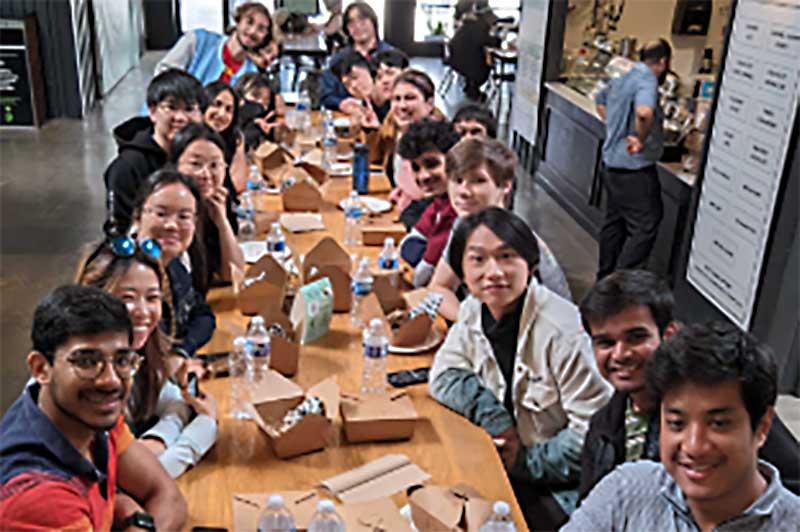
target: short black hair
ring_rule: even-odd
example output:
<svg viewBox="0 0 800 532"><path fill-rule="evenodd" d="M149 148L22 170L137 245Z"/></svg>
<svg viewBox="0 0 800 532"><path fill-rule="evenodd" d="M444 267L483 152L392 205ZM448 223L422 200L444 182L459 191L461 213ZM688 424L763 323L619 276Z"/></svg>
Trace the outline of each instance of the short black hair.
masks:
<svg viewBox="0 0 800 532"><path fill-rule="evenodd" d="M408 56L401 50L394 48L390 49L377 52L373 56L371 62L376 72L382 63L388 66L403 69L408 68L409 64L410 64Z"/></svg>
<svg viewBox="0 0 800 532"><path fill-rule="evenodd" d="M129 344L133 341L133 327L125 304L114 296L98 288L80 285L65 285L55 289L43 298L35 309L31 332L32 348L45 356L49 363L53 364L55 351L72 337L82 335L93 335L109 332L127 332Z"/></svg>
<svg viewBox="0 0 800 532"><path fill-rule="evenodd" d="M182 103L186 105L198 105L205 110L206 104L206 96L202 85L195 77L183 70L175 68L169 68L155 76L147 86L146 101L148 107L153 107L170 98L177 103Z"/></svg>
<svg viewBox="0 0 800 532"><path fill-rule="evenodd" d="M438 151L444 155L461 139L450 122L446 120L433 120L425 119L420 121L412 123L405 134L401 137L398 147L398 153L403 159L413 160L429 151Z"/></svg>
<svg viewBox="0 0 800 532"><path fill-rule="evenodd" d="M458 221L451 240L449 251L449 264L459 279L463 279L463 259L468 239L477 227L484 225L520 255L527 263L532 276L540 260L538 242L533 232L525 221L511 211L497 207L489 207Z"/></svg>
<svg viewBox="0 0 800 532"><path fill-rule="evenodd" d="M221 135L205 123L199 122L190 122L179 130L174 136L170 144L168 152L168 160L176 165L180 157L189 145L197 140L206 140L216 145L225 155L226 145Z"/></svg>
<svg viewBox="0 0 800 532"><path fill-rule="evenodd" d="M672 55L672 49L669 43L665 39L661 38L656 41L645 45L640 52L640 61L647 63L655 63L665 58L670 59Z"/></svg>
<svg viewBox="0 0 800 532"><path fill-rule="evenodd" d="M363 56L359 53L354 51L345 55L334 64L331 69L335 76L340 79L347 75L351 74L353 68L360 67L364 69L374 78L375 73L372 64Z"/></svg>
<svg viewBox="0 0 800 532"><path fill-rule="evenodd" d="M352 43L352 38L347 27L348 26L352 11L357 10L360 16L368 18L371 22L373 26L376 39L380 40L379 33L379 27L377 15L372 7L367 3L363 1L357 1L348 5L343 14L342 30Z"/></svg>
<svg viewBox="0 0 800 532"><path fill-rule="evenodd" d="M660 345L646 363L645 369L646 387L659 403L670 390L688 383L712 386L730 380L740 382L742 399L749 416L752 430L755 430L767 409L775 404L777 396L777 364L770 348L748 333L727 322L715 321L704 324L694 324L683 327L674 335Z"/></svg>
<svg viewBox="0 0 800 532"><path fill-rule="evenodd" d="M603 321L619 314L631 306L647 306L661 336L670 322L674 320L674 297L666 281L655 274L645 270L618 270L598 281L594 285L584 297L580 304L581 319L585 330L591 334L590 323Z"/></svg>
<svg viewBox="0 0 800 532"><path fill-rule="evenodd" d="M474 121L483 125L487 131L487 135L491 138L497 138L497 121L493 114L489 109L482 105L474 103L467 103L458 109L453 119L453 124L464 121Z"/></svg>

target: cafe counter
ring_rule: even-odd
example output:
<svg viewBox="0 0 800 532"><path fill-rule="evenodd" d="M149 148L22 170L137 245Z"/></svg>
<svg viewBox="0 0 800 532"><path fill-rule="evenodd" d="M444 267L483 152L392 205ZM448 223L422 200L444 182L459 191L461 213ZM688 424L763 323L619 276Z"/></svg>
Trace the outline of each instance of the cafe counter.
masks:
<svg viewBox="0 0 800 532"><path fill-rule="evenodd" d="M602 224L605 199L601 184L602 147L605 136L605 125L597 113L593 100L562 83L550 82L545 84L540 157L535 179L593 238L598 239ZM657 167L662 189L664 213L656 244L650 259L649 269L672 280L675 270L675 264L682 244L690 200L696 177L683 171L679 162L658 162Z"/></svg>

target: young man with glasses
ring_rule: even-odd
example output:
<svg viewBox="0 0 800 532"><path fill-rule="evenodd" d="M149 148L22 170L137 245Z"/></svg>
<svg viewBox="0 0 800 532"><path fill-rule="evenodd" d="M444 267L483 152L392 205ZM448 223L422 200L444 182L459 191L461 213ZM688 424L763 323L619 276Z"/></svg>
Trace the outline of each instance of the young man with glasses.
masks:
<svg viewBox="0 0 800 532"><path fill-rule="evenodd" d="M127 309L122 302L100 289L82 286L65 286L57 289L43 299L35 310L31 335L33 347L26 360L34 380L5 414L0 427L0 530L82 529L105 530L111 529L176 530L184 526L186 507L184 499L155 456L133 438L122 417L134 375L142 360L131 347L133 330Z"/></svg>
<svg viewBox="0 0 800 532"><path fill-rule="evenodd" d="M731 530L764 531L795 530L800 522L800 499L782 485L779 468L759 458L759 450L765 445L773 419L777 390L777 366L771 351L752 336L727 323L713 322L706 325L685 326L657 348L645 365L645 382L660 410L660 463L646 460L623 464L600 481L563 529L567 531L602 530Z"/></svg>
<svg viewBox="0 0 800 532"><path fill-rule="evenodd" d="M105 171L104 177L107 193L107 206L109 211L106 226L106 233L124 233L131 227L133 204L141 185L150 174L159 169L167 162L169 145L178 130L192 122L201 122L203 118L201 109L205 106L205 93L201 84L191 75L176 69L169 69L154 77L148 86L147 93L148 116L132 118L116 127L113 132L118 145L118 154Z"/></svg>

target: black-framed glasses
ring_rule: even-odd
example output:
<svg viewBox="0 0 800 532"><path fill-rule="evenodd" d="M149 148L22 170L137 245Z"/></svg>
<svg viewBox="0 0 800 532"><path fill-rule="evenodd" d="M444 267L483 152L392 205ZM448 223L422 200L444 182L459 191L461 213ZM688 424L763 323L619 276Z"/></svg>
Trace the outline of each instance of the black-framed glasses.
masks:
<svg viewBox="0 0 800 532"><path fill-rule="evenodd" d="M84 380L94 380L101 376L105 371L107 364L111 363L112 367L120 379L128 379L134 376L142 362L142 357L132 349L124 349L116 352L110 357L106 357L100 350L87 348L75 350L66 357L66 361L69 362L78 377Z"/></svg>

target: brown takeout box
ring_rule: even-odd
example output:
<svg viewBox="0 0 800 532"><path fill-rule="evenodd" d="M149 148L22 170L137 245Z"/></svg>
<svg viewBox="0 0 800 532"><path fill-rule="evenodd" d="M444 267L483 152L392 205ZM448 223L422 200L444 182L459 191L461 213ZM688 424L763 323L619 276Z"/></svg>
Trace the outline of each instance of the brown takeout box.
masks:
<svg viewBox="0 0 800 532"><path fill-rule="evenodd" d="M412 437L418 415L411 399L404 390L390 394L342 394L340 407L346 439L352 442L405 440Z"/></svg>
<svg viewBox="0 0 800 532"><path fill-rule="evenodd" d="M323 449L333 438L333 424L339 408L339 388L334 377L326 379L309 388L305 395L299 386L271 369L254 389L251 412L257 424L268 435L274 454L280 458L289 458ZM282 433L278 430L286 413L301 403L305 397L318 396L325 406L325 415L313 414L306 415L287 431Z"/></svg>
<svg viewBox="0 0 800 532"><path fill-rule="evenodd" d="M373 290L362 302L359 315L364 324L375 318L380 319L383 323L385 331L389 331L390 345L398 347L411 347L419 345L427 339L433 325L433 320L425 313L421 313L414 318L406 322L398 328L393 330L387 318L377 294ZM426 288L404 294L405 306L399 308L408 309L415 307L420 291L427 292Z"/></svg>
<svg viewBox="0 0 800 532"><path fill-rule="evenodd" d="M288 278L288 273L271 255L266 254L248 268L246 274L236 267L232 267L233 289L237 299L237 306L244 315L253 315L261 313L269 313L283 306ZM263 272L263 277L259 280L245 285L245 280L258 278Z"/></svg>
<svg viewBox="0 0 800 532"><path fill-rule="evenodd" d="M332 286L334 297L333 308L334 312L346 312L350 310L352 303L351 289L350 285L351 281L350 273L352 268L352 264L350 256L332 237L326 236L317 243L305 256L302 267L303 277L303 284L307 284L323 277L329 277Z"/></svg>
<svg viewBox="0 0 800 532"><path fill-rule="evenodd" d="M460 484L452 488L441 486L426 486L415 490L409 497L409 503L413 522L420 532L447 530L455 530L469 532L478 532L480 527L492 513L492 504L481 496L478 491L464 484Z"/></svg>
<svg viewBox="0 0 800 532"><path fill-rule="evenodd" d="M368 222L362 226L362 239L364 245L373 246L383 246L385 239L390 237L398 244L407 233L405 226L400 223L391 223L381 222L372 224Z"/></svg>
<svg viewBox="0 0 800 532"><path fill-rule="evenodd" d="M294 168L292 174L296 177L297 181L281 193L282 198L283 210L288 212L295 211L303 211L318 212L322 203L323 194L318 184L303 170L299 168Z"/></svg>
<svg viewBox="0 0 800 532"><path fill-rule="evenodd" d="M286 169L287 165L291 165L293 158L288 152L283 149L277 144L265 140L253 153L253 159L262 176L269 181L272 186L279 186L281 181L282 176Z"/></svg>
<svg viewBox="0 0 800 532"><path fill-rule="evenodd" d="M285 376L293 376L297 372L299 360L300 348L300 344L296 336L292 322L288 316L281 310L277 310L273 307L270 312L263 315L266 326L277 323L282 327L286 334L286 338L272 334L270 336L270 367Z"/></svg>
<svg viewBox="0 0 800 532"><path fill-rule="evenodd" d="M407 532L411 531L410 523L403 516L390 498L385 497L366 502L345 504L338 507L337 511L345 522L345 529L349 532Z"/></svg>

